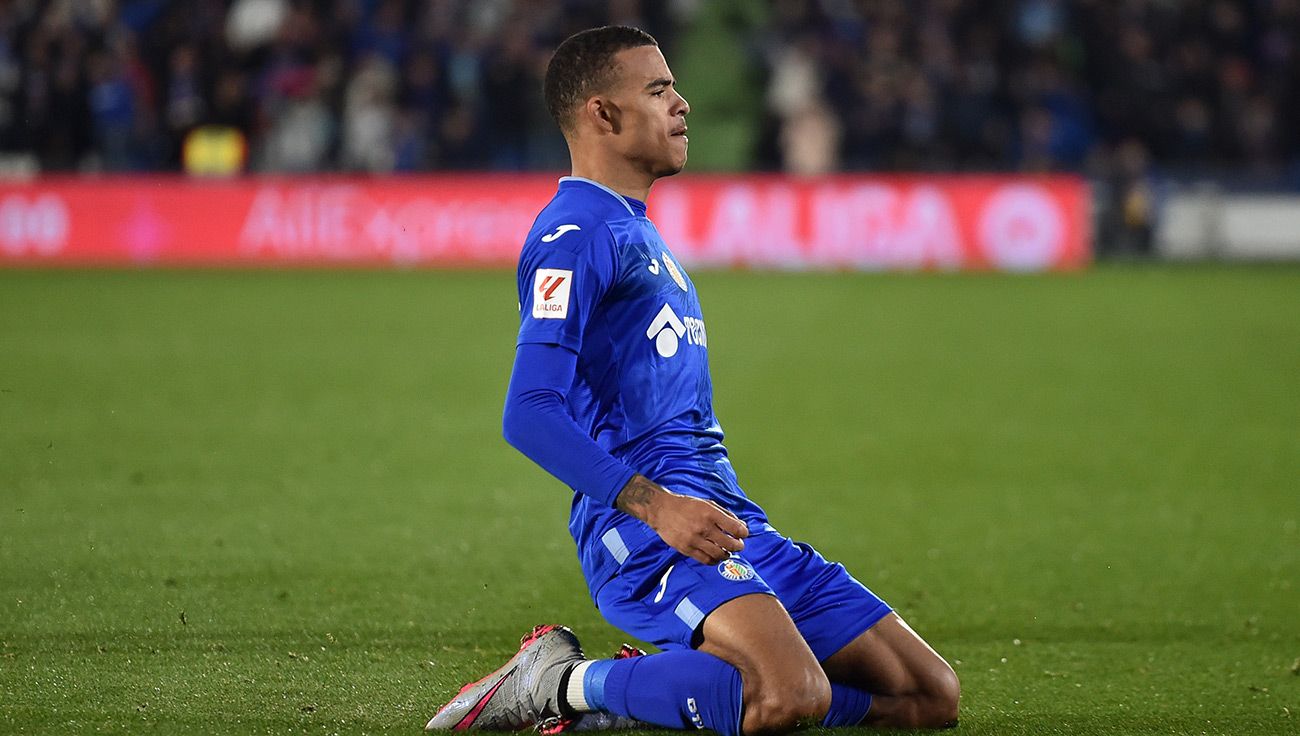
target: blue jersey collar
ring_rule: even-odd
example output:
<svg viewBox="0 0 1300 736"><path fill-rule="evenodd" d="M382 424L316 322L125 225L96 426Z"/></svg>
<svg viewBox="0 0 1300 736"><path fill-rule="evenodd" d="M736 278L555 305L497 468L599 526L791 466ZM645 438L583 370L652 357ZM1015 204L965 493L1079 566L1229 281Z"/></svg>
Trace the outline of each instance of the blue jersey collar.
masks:
<svg viewBox="0 0 1300 736"><path fill-rule="evenodd" d="M584 184L600 189L617 199L628 211L634 217L645 217L647 207L645 203L639 200L621 195L603 184L587 178L574 176L565 176L558 179L561 187L570 182Z"/></svg>

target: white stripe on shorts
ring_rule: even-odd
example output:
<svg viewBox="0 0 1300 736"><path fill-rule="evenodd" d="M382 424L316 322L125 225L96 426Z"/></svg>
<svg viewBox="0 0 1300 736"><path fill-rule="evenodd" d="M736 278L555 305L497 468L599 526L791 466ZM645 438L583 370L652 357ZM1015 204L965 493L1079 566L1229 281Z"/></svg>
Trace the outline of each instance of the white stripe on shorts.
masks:
<svg viewBox="0 0 1300 736"><path fill-rule="evenodd" d="M629 555L629 551L621 536L616 528L610 528L601 538L602 542L620 565L624 562Z"/></svg>
<svg viewBox="0 0 1300 736"><path fill-rule="evenodd" d="M674 613L693 631L700 623L704 617L703 613L688 597L684 597L676 607Z"/></svg>

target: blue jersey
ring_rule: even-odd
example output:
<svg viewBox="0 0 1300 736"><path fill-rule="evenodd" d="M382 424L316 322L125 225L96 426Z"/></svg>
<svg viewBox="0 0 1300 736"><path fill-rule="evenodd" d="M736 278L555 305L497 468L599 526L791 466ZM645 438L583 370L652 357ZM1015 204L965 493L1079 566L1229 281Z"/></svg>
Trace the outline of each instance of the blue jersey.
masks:
<svg viewBox="0 0 1300 736"><path fill-rule="evenodd" d="M521 251L517 275L521 320L517 344L557 344L577 354L576 371L565 402L570 416L605 452L671 491L714 501L756 529L767 522L763 511L743 494L723 444L723 432L713 411L707 332L695 287L646 214L645 205L589 180L564 176L555 197L538 216ZM594 595L628 555L658 537L646 524L611 507L611 501L575 492L569 521L585 576Z"/></svg>

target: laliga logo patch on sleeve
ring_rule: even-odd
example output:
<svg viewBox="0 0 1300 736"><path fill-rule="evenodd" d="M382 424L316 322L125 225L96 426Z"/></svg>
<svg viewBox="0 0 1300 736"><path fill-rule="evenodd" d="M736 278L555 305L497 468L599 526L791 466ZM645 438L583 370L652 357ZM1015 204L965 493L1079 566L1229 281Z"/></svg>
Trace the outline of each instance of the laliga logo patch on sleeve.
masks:
<svg viewBox="0 0 1300 736"><path fill-rule="evenodd" d="M538 269L535 273L532 316L537 319L563 319L567 317L572 277L572 271L559 269Z"/></svg>

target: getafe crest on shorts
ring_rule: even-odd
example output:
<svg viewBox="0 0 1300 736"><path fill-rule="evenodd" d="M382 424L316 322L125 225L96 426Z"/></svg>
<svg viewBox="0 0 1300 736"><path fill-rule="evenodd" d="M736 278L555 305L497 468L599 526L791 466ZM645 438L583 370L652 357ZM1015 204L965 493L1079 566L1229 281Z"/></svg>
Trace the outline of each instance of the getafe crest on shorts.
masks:
<svg viewBox="0 0 1300 736"><path fill-rule="evenodd" d="M755 571L749 563L738 557L732 557L718 564L717 569L720 574L728 580L735 581L742 581L749 580L755 577Z"/></svg>

